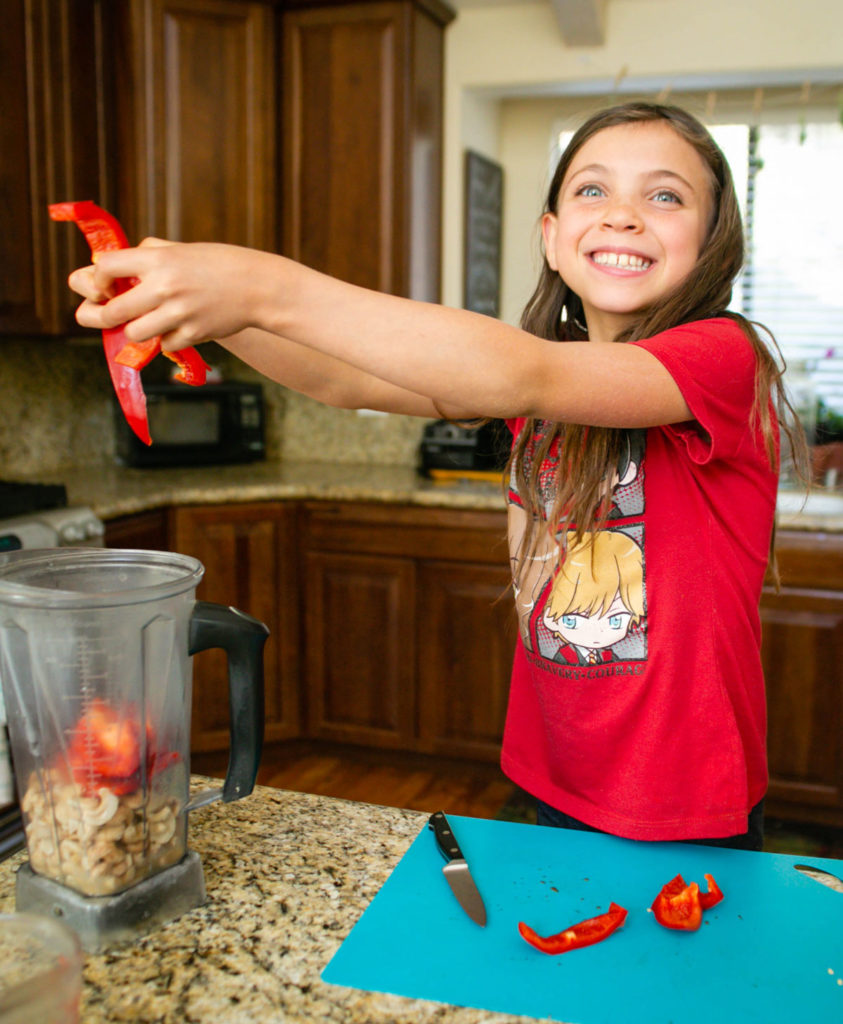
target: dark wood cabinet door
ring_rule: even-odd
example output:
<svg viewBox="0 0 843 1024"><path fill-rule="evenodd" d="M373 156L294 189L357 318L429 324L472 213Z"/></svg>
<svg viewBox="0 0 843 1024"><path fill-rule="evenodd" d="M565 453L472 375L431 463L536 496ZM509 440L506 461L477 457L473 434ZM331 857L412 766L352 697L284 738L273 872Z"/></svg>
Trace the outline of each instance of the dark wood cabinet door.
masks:
<svg viewBox="0 0 843 1024"><path fill-rule="evenodd" d="M413 747L414 671L414 568L412 560L309 550L305 559L305 672L308 700L308 736L380 747Z"/></svg>
<svg viewBox="0 0 843 1024"><path fill-rule="evenodd" d="M173 550L199 558L206 572L196 594L203 600L234 607L265 623L270 631L264 653L266 741L283 739L299 734L298 663L298 589L295 550L295 509L279 503L257 503L240 505L180 507L173 510ZM193 688L192 749L199 751L223 750L229 747L228 673L225 655L216 649L199 653L194 657Z"/></svg>
<svg viewBox="0 0 843 1024"><path fill-rule="evenodd" d="M444 755L493 760L499 759L508 697L516 628L506 567L457 563L426 563L420 566L417 613L418 714L420 749Z"/></svg>
<svg viewBox="0 0 843 1024"><path fill-rule="evenodd" d="M843 826L843 592L784 589L780 593L766 592L762 602L763 658L769 706L768 751L771 778L766 809L771 814Z"/></svg>
<svg viewBox="0 0 843 1024"><path fill-rule="evenodd" d="M105 545L110 548L168 551L169 547L168 513L166 509L157 509L106 521L105 526Z"/></svg>
<svg viewBox="0 0 843 1024"><path fill-rule="evenodd" d="M90 261L87 246L75 226L50 222L47 209L49 203L80 199L109 200L105 171L107 102L103 95L102 0L5 0L0 6L0 94L3 106L0 127L0 333L31 335L81 332L72 315L78 302L65 284L71 270Z"/></svg>
<svg viewBox="0 0 843 1024"><path fill-rule="evenodd" d="M410 0L306 5L305 9L286 11L283 18L284 55L282 67L284 107L283 182L284 189L283 250L286 255L354 284L432 302L439 299L439 252L441 185L442 79L443 26L453 15L444 5L414 3Z"/></svg>
<svg viewBox="0 0 843 1024"><path fill-rule="evenodd" d="M276 184L274 22L272 6L253 0L132 0L123 4L112 25L114 50L121 55L122 72L119 76L118 109L120 185L119 207L131 241L152 234L175 240L224 242L264 249L276 249L274 198Z"/></svg>

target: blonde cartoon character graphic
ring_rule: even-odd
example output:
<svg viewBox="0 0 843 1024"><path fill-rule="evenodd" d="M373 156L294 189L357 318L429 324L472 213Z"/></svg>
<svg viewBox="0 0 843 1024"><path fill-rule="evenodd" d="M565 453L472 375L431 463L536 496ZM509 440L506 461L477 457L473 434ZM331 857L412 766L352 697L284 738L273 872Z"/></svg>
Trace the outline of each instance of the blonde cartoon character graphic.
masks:
<svg viewBox="0 0 843 1024"><path fill-rule="evenodd" d="M616 659L611 648L626 637L632 625L640 622L644 613L643 549L623 531L607 530L585 534L578 544L574 532L568 532L566 556L552 584L543 612L543 624L561 644L553 659L558 662L582 665L607 663Z"/></svg>

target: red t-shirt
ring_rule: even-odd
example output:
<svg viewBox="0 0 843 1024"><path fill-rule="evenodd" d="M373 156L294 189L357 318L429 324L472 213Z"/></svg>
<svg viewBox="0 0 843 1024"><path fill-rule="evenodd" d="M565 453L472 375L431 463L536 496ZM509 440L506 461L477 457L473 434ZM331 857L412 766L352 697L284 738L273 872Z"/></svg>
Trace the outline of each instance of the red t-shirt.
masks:
<svg viewBox="0 0 843 1024"><path fill-rule="evenodd" d="M629 449L617 471L613 509L603 529L587 535L589 548L570 547L558 572L555 568L556 537L537 552L515 598L520 626L502 754L502 767L514 782L549 804L601 830L634 839L662 840L725 837L746 831L748 810L763 797L767 785L765 692L761 667L759 602L773 524L777 484L760 432L751 425L756 360L752 346L737 324L725 317L684 325L636 343L659 359L678 385L695 419L691 422L629 432ZM510 544L523 528L524 516L517 493L510 489ZM524 421L509 424L516 436Z"/></svg>

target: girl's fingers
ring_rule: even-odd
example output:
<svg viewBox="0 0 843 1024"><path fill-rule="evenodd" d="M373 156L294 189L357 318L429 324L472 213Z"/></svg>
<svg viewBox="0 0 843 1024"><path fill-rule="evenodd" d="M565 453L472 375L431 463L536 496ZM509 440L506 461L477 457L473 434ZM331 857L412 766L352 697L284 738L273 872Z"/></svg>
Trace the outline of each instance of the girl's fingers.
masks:
<svg viewBox="0 0 843 1024"><path fill-rule="evenodd" d="M76 311L75 317L78 323L84 327L102 329L104 325L102 323L102 305L89 299L85 299L79 306Z"/></svg>
<svg viewBox="0 0 843 1024"><path fill-rule="evenodd" d="M92 265L73 271L68 278L68 283L71 289L92 302L105 302L113 293L113 289L102 288L95 279L96 267Z"/></svg>

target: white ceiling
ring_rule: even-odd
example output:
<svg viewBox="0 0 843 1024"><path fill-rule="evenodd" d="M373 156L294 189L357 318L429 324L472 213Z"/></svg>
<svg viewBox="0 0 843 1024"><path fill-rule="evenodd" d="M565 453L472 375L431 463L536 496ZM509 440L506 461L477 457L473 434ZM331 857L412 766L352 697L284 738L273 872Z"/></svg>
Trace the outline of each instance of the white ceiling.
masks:
<svg viewBox="0 0 843 1024"><path fill-rule="evenodd" d="M616 0L448 0L456 10L469 8L486 7L542 2L547 4L552 8L563 40L567 46L599 46L605 42L605 17L607 4Z"/></svg>

